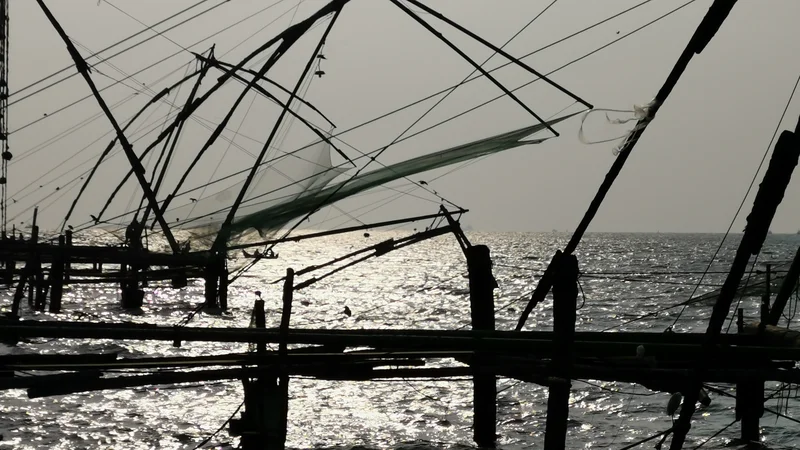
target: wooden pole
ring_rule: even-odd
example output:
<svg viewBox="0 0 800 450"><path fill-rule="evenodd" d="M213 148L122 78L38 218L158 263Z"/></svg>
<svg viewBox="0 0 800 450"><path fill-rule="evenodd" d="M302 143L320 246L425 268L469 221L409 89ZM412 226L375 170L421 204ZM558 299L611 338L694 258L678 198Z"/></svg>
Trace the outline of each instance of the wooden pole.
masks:
<svg viewBox="0 0 800 450"><path fill-rule="evenodd" d="M216 264L212 262L207 265L205 269L205 308L217 308L218 306L217 298L218 290L218 284L219 276ZM262 302L262 309L263 307L263 300Z"/></svg>
<svg viewBox="0 0 800 450"><path fill-rule="evenodd" d="M228 292L229 278L228 280L229 273L227 267L227 263L225 257L220 261L219 284L218 291L219 306L223 311L227 311L228 307Z"/></svg>
<svg viewBox="0 0 800 450"><path fill-rule="evenodd" d="M493 291L497 286L492 273L492 265L489 248L484 245L477 245L466 248L467 263L468 267L472 328L476 330L493 331L495 327L495 317ZM476 352L472 364L475 371L473 376L474 440L479 447L494 448L496 444L496 377L493 372L481 369L481 365L488 365L491 361L491 353L483 352Z"/></svg>
<svg viewBox="0 0 800 450"><path fill-rule="evenodd" d="M775 146L766 172L754 200L751 212L747 217L747 224L729 272L714 306L706 333L705 355L697 359L697 374L688 384L679 418L675 423L670 450L681 450L687 434L691 426L691 420L702 384L702 374L708 367L709 356L712 356L724 323L729 313L732 302L736 295L740 281L748 266L751 256L759 254L768 233L771 222L784 195L800 156L800 139L796 134L786 130L780 136Z"/></svg>
<svg viewBox="0 0 800 450"><path fill-rule="evenodd" d="M279 357L281 358L281 366L279 382L279 394L281 405L281 409L279 419L281 424L275 429L283 432L278 438L280 441L280 447L284 448L288 426L289 396L289 374L286 368L286 362L285 358L288 351L288 344L287 344L292 306L294 285L294 271L291 267L287 269L283 292L283 304L280 327Z"/></svg>
<svg viewBox="0 0 800 450"><path fill-rule="evenodd" d="M66 245L66 239L63 235L59 237L59 250L62 251L56 253L56 258L52 261L50 271L50 303L49 312L54 313L59 313L61 309L64 279L64 268L63 251Z"/></svg>
<svg viewBox="0 0 800 450"><path fill-rule="evenodd" d="M628 135L620 148L617 156L564 250L564 254L570 254L574 252L602 204L605 197L621 172L630 154L645 131L648 125L655 117L662 104L666 101L695 55L701 53L719 29L735 4L737 0L715 0L708 12L701 22L653 101L647 110L646 115L638 120L632 132ZM552 285L551 267L549 265L534 291L528 304L521 314L516 330L521 331L529 315L538 303L544 300Z"/></svg>
<svg viewBox="0 0 800 450"><path fill-rule="evenodd" d="M265 308L265 304L263 299L259 299L255 301L254 307L255 327L259 329L262 329L266 327ZM266 342L259 342L257 346L257 351L259 354L263 354L267 352Z"/></svg>
<svg viewBox="0 0 800 450"><path fill-rule="evenodd" d="M576 313L578 265L577 258L573 255L564 255L559 251L556 255L556 270L554 274L553 293L554 337L552 362L555 381L551 383L549 388L547 417L544 444L545 450L561 450L565 448L566 442L567 424L569 412L570 380L570 374L572 365L575 330Z"/></svg>
<svg viewBox="0 0 800 450"><path fill-rule="evenodd" d="M770 311L771 289L771 265L767 263L765 274L765 291L762 297L760 308L760 323L765 323L769 321Z"/></svg>
<svg viewBox="0 0 800 450"><path fill-rule="evenodd" d="M67 252L64 257L64 283L68 284L70 280L71 265L69 256L69 252ZM65 233L65 244L68 248L73 246L73 234L72 230L67 230Z"/></svg>

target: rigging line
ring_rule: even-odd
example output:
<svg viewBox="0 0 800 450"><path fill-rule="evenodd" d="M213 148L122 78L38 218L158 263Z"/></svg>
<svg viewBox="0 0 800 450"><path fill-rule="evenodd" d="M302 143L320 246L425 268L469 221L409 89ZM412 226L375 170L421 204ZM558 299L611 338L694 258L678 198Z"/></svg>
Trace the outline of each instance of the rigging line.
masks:
<svg viewBox="0 0 800 450"><path fill-rule="evenodd" d="M75 72L45 86L10 103L9 102L9 107L26 100L62 83L74 77L80 73ZM103 58L91 65L92 67L108 61L155 38L160 35L156 34L145 39L108 57ZM161 33L174 29L187 23L223 5L228 2L228 0L224 0L219 3L181 22L166 29ZM174 56L184 51L182 50L170 56ZM88 58L85 58L88 64Z"/></svg>
<svg viewBox="0 0 800 450"><path fill-rule="evenodd" d="M10 94L9 98L19 94L53 77L73 68L73 66L69 65L47 76L21 88ZM168 17L153 25L153 27L161 25L174 18L179 16L184 13L201 5L210 0L201 0L196 3ZM117 46L146 32L148 30L140 30L140 31L121 40L87 57L88 58L96 57L96 56Z"/></svg>
<svg viewBox="0 0 800 450"><path fill-rule="evenodd" d="M308 29L317 20L332 13L332 17L316 46L292 92L293 97L298 92L303 80L307 75L315 59L338 19L346 2L331 2L313 15L288 29L293 31L288 36L284 33L280 45L273 55L275 55L259 70L259 75L264 75L297 41ZM239 207L248 188L251 183L259 165L262 161L274 137L278 127L285 117L291 105L292 97L290 97L280 113L276 124L272 128L271 132L254 165L249 172L245 181L224 221L212 247L213 251L224 248L224 244L230 236L230 227L236 212Z"/></svg>
<svg viewBox="0 0 800 450"><path fill-rule="evenodd" d="M398 190L408 185L397 186L397 189L391 189L398 191L398 195L390 198L384 203L360 215L360 217L374 210L384 206L400 198L404 195L410 196L432 202L431 200L419 197L410 193L422 186L418 183L412 183L413 187L405 191L400 191ZM436 177L429 179L429 183L435 181L453 173L484 160L492 155L487 155L460 164L450 169ZM559 115L572 106L573 106L578 102L574 102L554 114L549 116L547 120ZM342 216L338 216L330 219L333 220ZM437 195L441 200L445 200L442 197ZM368 205L369 206L379 202L375 202ZM343 223L336 226L340 226L347 222ZM355 149L356 151L361 152L359 150Z"/></svg>
<svg viewBox="0 0 800 450"><path fill-rule="evenodd" d="M761 252L761 250L759 250L758 254L756 254L753 260L750 271L745 281L744 288L743 286L742 291L738 297L737 303L735 308L731 312L731 316L728 325L726 329L726 334L730 332L730 329L732 325L734 318L743 298L744 298L749 282L753 275L754 269L756 265Z"/></svg>
<svg viewBox="0 0 800 450"><path fill-rule="evenodd" d="M559 44L621 16L653 1L654 0L645 0L637 4L622 11L564 37L543 46L524 55L518 59L524 59ZM424 102L453 89L454 85L401 107L369 120L338 133L332 137L337 137L387 117ZM512 64L510 61L495 68L489 70L490 73L498 70ZM478 75L473 78L466 80L463 84L479 79L484 75ZM552 72L545 75L550 75L555 72ZM629 34L639 31L635 30Z"/></svg>
<svg viewBox="0 0 800 450"><path fill-rule="evenodd" d="M30 151L35 153L41 150L40 146L44 145L46 147L58 141L64 136L51 138L46 141L46 145L43 143L37 144L37 146L25 151L22 155L27 155ZM88 124L79 123L70 127L61 133L59 134L63 134L65 133L70 134L79 130ZM151 83L151 85L156 85L184 67L185 66L181 66L168 73ZM129 99L131 99L147 90L149 88L138 86L134 93L130 94ZM104 113L100 112L95 115L95 117L102 117ZM113 110L120 104L116 104L109 108ZM111 130L104 135L109 135L113 133ZM185 65L192 64L190 62ZM95 118L91 121L97 120Z"/></svg>
<svg viewBox="0 0 800 450"><path fill-rule="evenodd" d="M58 134L25 151L13 159L9 165L10 166L22 161L66 137L78 131L84 127L104 116L102 112L100 112L62 131ZM110 109L113 110L136 97L137 93L132 93L115 104L110 106ZM111 134L110 130L107 134Z"/></svg>
<svg viewBox="0 0 800 450"><path fill-rule="evenodd" d="M507 59L514 64L544 80L546 83L580 103L589 109L593 109L593 106L554 81L549 79L541 73L520 60L507 53L501 48L499 48L465 27L417 0L407 0L408 2L417 6L423 9L442 21L473 39L483 45L495 51ZM425 21L418 16L414 16L417 21L423 24ZM441 34L437 32L437 37L446 42ZM392 0L394 3L399 5L399 0ZM463 53L455 47L454 50L460 53ZM432 25L426 27L433 31ZM486 77L491 79L487 73Z"/></svg>
<svg viewBox="0 0 800 450"><path fill-rule="evenodd" d="M331 8L331 3L321 10L303 21L284 30L279 33L246 57L235 66L224 72L214 85L185 110L187 115L194 113L209 97L231 79L236 76L236 72L246 65L252 59L271 48L275 48L254 78L250 81L236 99L234 104L203 145L189 165L162 207L165 210L202 156L221 134L225 128L248 91L258 85L258 80L282 57L284 52L296 42L307 30L308 22L318 20L327 14ZM251 169L244 169L243 173L249 171L251 177L260 165L260 160L269 149L272 143L269 139L263 145L259 158L253 157L257 160ZM145 149L146 153L161 140L164 135L163 133ZM282 110L281 119L283 118L294 96L293 92L288 102ZM273 134L278 124L280 119L273 128ZM271 134L270 139L275 136ZM319 14L324 11L326 14ZM175 126L174 122L171 127Z"/></svg>
<svg viewBox="0 0 800 450"><path fill-rule="evenodd" d="M71 169L57 176L53 179L47 182L42 184L44 186L49 185L57 181L63 177L94 159L94 156L76 165ZM110 134L113 134L113 131L109 131L88 144L68 158L70 159L75 157L84 151L89 149L93 145L105 138ZM61 167L57 165L46 172L38 178L32 180L29 184L22 188L14 194L15 196L37 182L41 182L40 180ZM21 200L35 193L39 189L36 189L20 197L18 200ZM134 142L138 142L143 136L133 141ZM84 176L89 171L83 173ZM148 133L152 132L154 130L150 130Z"/></svg>
<svg viewBox="0 0 800 450"><path fill-rule="evenodd" d="M152 171L150 180L150 184L154 186L154 194L158 195L160 189L165 175L170 165L173 153L180 139L184 127L178 127L172 131L165 141L158 159ZM186 101L188 102L192 101L203 80L207 74L208 69L201 63L200 73ZM142 225L141 229L136 229L136 234L141 235L151 209L147 208L143 214ZM183 82L179 86L175 96L175 100L177 103L183 86ZM159 134L163 133L169 122L165 117ZM175 106L167 100L170 104L169 115L175 110L184 109ZM156 179L159 167L164 156L166 159L157 180ZM146 198L142 197L139 204L140 211L143 207ZM188 66L184 75L185 80L191 67L192 66ZM213 55L214 47L213 44L209 52L209 56Z"/></svg>
<svg viewBox="0 0 800 450"><path fill-rule="evenodd" d="M585 59L638 32L666 18L687 6L695 2L697 0L691 0L679 6L633 30L579 57L568 62L545 74L548 76ZM495 101L504 96L500 95L450 118L433 125L396 142L400 142L418 135ZM399 109L346 130L337 134L337 136L361 127L406 108L412 105L408 105ZM651 0L646 0L643 2L606 19L597 24L603 23L650 2ZM245 172L249 169L245 169L214 181L212 184L220 182ZM201 188L198 187L176 194L176 196L184 195ZM590 26L561 40L565 40L593 27L594 26ZM533 80L514 89L513 91L523 88L537 81ZM380 149L367 153L369 155L380 150ZM293 153L303 148L290 152Z"/></svg>
<svg viewBox="0 0 800 450"><path fill-rule="evenodd" d="M661 394L659 392L643 393L638 393L634 391L624 391L612 389L586 380L578 379L574 380L609 392L626 395L635 396L642 396L647 397Z"/></svg>
<svg viewBox="0 0 800 450"><path fill-rule="evenodd" d="M684 286L694 286L696 283L665 280L659 280L636 278L605 276L595 276L582 274L583 278L598 280L606 280L630 282L639 282L655 284ZM706 283L702 285L708 287L721 287L722 284Z"/></svg>
<svg viewBox="0 0 800 450"><path fill-rule="evenodd" d="M706 440L701 443L695 447L694 448L693 450L696 450L702 447L716 437L725 431L731 426L740 420L737 418L727 425L718 431Z"/></svg>
<svg viewBox="0 0 800 450"><path fill-rule="evenodd" d="M573 60L545 74L549 76L567 67L599 52L620 41L660 21L692 3L697 0L691 0L645 24L580 57ZM563 38L546 45L523 56L525 58L558 44L627 13L654 0L644 0L644 1L594 24L584 28ZM453 87L449 87L438 92L369 120L338 133L332 137L334 138L355 130L402 111L446 92ZM497 100L504 96L499 96L492 99L447 120L438 123L426 129L411 135L397 142L398 143L416 136L420 134ZM219 182L236 175L246 172L246 170L242 170L214 182ZM533 83L538 80L534 80L520 86L512 91L516 91ZM178 196L187 194L200 188L196 187L178 194ZM512 63L508 63L491 70L497 70ZM480 78L476 76L467 82ZM379 150L377 150L366 153L369 155ZM301 150L313 144L309 145L293 152Z"/></svg>
<svg viewBox="0 0 800 450"><path fill-rule="evenodd" d="M556 68L544 74L547 76L551 75L591 56L632 35L660 21L697 1L698 0L691 0L679 6L633 30L591 51ZM432 125L424 129L396 141L394 144L407 140L476 110L493 102L504 97L504 95L499 95L449 118ZM367 153L372 160L379 156L381 151L389 147L387 146ZM510 92L514 92L538 81L540 79L535 79L519 86ZM375 156L370 156L374 153L378 154Z"/></svg>
<svg viewBox="0 0 800 450"><path fill-rule="evenodd" d="M243 400L240 404L233 412L230 416L215 432L210 435L195 447L194 446L194 450L198 450L209 442L217 435L231 422L242 407L243 407L245 403Z"/></svg>
<svg viewBox="0 0 800 450"><path fill-rule="evenodd" d="M580 57L565 64L546 74L548 76L596 53L650 26L694 2L693 0L678 7L634 30ZM642 2L600 21L524 55L521 59L531 56L539 52L572 38L623 15L654 0L644 0ZM453 88L452 86L421 99L340 132L333 136L334 138L355 130L402 111L444 93ZM397 142L399 143L446 122L446 120ZM462 115L503 97L499 96L461 114ZM492 72L511 64L510 62L488 71ZM198 189L194 188L176 195L184 195ZM536 79L513 90L518 90L536 81ZM244 173L246 169L231 175L226 178ZM479 75L466 82L480 79ZM215 182L224 181L224 178ZM309 147L307 146L297 150ZM461 115L452 118L453 119Z"/></svg>
<svg viewBox="0 0 800 450"><path fill-rule="evenodd" d="M244 22L253 18L266 11L273 6L274 6L286 0L277 0L277 1L258 11L203 38L188 46L188 48L194 47L218 35L231 29ZM24 125L8 133L10 135L40 122L46 118L49 118L86 100L93 97L92 95L87 95L51 113L46 117L40 118ZM144 72L178 55L183 53L183 50L179 50L131 74L131 77ZM118 83L115 83L98 90L102 92L113 87Z"/></svg>
<svg viewBox="0 0 800 450"><path fill-rule="evenodd" d="M703 275L698 283L701 283L723 246L723 245L740 213L753 187L762 168L768 154L778 133L800 83L800 74L797 79L771 138L763 154L756 171L753 176L747 189L720 243L712 257ZM685 308L679 313L678 318L682 314ZM697 289L690 296L694 295Z"/></svg>
<svg viewBox="0 0 800 450"><path fill-rule="evenodd" d="M63 174L60 175L56 178L61 178L65 176L69 173L88 163L93 161L96 157L92 156ZM145 133L141 136L131 141L131 143L135 143L146 137L149 133L153 132L155 128L160 122L160 118L151 125L152 129ZM91 169L88 169L77 175L71 180L66 183L67 184L74 182L89 173ZM103 135L88 145L81 150L76 155L87 149L104 137ZM15 216L14 219L36 207L34 204ZM35 190L20 198L23 199L38 192ZM118 154L120 150L118 149L110 156L112 157ZM45 177L49 173L57 169L58 168L54 168L44 174ZM57 180L51 180L45 184L48 185ZM49 195L39 200L49 199Z"/></svg>
<svg viewBox="0 0 800 450"><path fill-rule="evenodd" d="M472 76L482 68L504 48L522 33L559 0L553 0L551 3L535 16L526 24L512 36L498 49L494 50L492 54L470 72L463 80L447 90L446 94L438 100L417 119L401 133L395 141L403 136L407 132L415 126L426 117L460 87L464 85ZM411 181L408 177L402 177L410 182L438 197L442 200L458 208L458 206L439 195L434 193L432 189L426 188L420 183ZM380 152L376 157L380 155Z"/></svg>
<svg viewBox="0 0 800 450"><path fill-rule="evenodd" d="M634 318L619 324L613 325L604 329L600 332L607 332L613 329L618 328L643 319L656 316L661 313L678 307L690 305L701 302L707 300L701 295L700 297L692 298L688 300L662 308L652 312L643 314ZM656 296L654 297L648 297L651 298L659 298Z"/></svg>
<svg viewBox="0 0 800 450"><path fill-rule="evenodd" d="M123 10L111 2L111 0L105 0L105 3L109 5L124 15L135 21L140 24L146 27L146 30L150 30L179 47L188 52L189 50L170 38L165 34L167 30L160 32L154 29L155 24L152 26L145 23ZM227 0L224 1L227 2Z"/></svg>

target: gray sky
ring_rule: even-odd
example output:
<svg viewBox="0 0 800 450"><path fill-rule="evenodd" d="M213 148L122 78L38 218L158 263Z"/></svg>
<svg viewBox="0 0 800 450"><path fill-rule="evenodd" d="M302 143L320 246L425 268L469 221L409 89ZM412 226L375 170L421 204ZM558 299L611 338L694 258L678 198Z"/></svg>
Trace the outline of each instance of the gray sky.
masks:
<svg viewBox="0 0 800 450"><path fill-rule="evenodd" d="M591 227L592 231L724 231L742 198L776 126L800 70L796 52L800 3L795 0L741 0L708 48L695 59L634 152ZM20 88L71 63L64 46L34 1L11 1L11 101L10 126L12 132L48 113L48 118L10 135L10 144L16 160L9 170L10 193L18 200L10 211L16 223L31 219L27 208L37 203L45 226L58 226L78 188L67 182L89 169L110 139L108 122L103 116L46 147L41 146L101 111L93 98L59 113L53 112L90 92L79 76L21 102ZM342 130L459 82L472 67L386 0L351 0L325 45L324 77L314 79L305 96ZM616 142L586 146L578 140L579 117L557 126L562 136L540 145L518 148L475 163L429 183L432 189L471 211L466 222L476 229L526 231L573 230L613 160ZM174 43L161 36L104 64L96 64L93 79L103 87L176 52L182 53L104 92L108 104L120 103L145 84L158 91L184 74L192 57L178 45L200 53L216 42L216 56L234 63L281 30L323 6L324 0L285 0L258 14L276 0L232 0L197 19L166 34ZM655 94L712 1L698 0L682 10L628 38L553 75L553 79L599 108L626 109L648 102ZM533 118L507 97L390 149L380 159L386 164L533 123ZM247 97L228 127L241 133L234 141L241 149L217 142L186 186L193 186L246 167L267 136L278 109L259 98L245 115L253 95ZM93 0L49 0L49 6L85 56L144 28L141 24L110 5ZM443 0L426 2L492 42L502 45L552 0ZM640 2L627 0L559 0L505 49L519 57ZM554 69L650 21L686 1L655 0L626 15L524 60L542 73ZM203 119L189 124L167 184L171 188L209 132L199 123L220 121L242 87L232 82L198 113ZM371 151L393 140L433 103L429 102L341 137L361 151ZM484 78L459 89L411 131L417 131L498 95L500 91ZM101 170L69 223L80 224L96 213L128 165L119 153ZM150 25L193 4L199 0L111 0L114 6ZM519 91L519 96L537 113L547 118L572 105L572 100L541 81ZM269 75L291 87L324 28L324 23L302 39ZM432 212L436 203L408 196L360 217L364 222ZM800 226L800 181L796 175L771 227L776 232L795 232ZM608 125L602 113L591 114L584 129L591 140L622 135L631 125ZM480 62L492 53L427 15L421 15ZM382 190L344 202L340 209L361 214L394 192ZM288 151L314 139L312 134L295 123L280 147ZM517 67L498 70L498 78L513 88L534 78ZM114 109L119 120L130 116L149 99L145 91ZM315 215L315 220L331 227L349 220L340 210L325 210ZM119 212L138 202L132 181L110 210ZM158 132L170 107L162 103L144 122ZM780 128L792 130L800 113L800 98L794 99ZM132 126L130 136L146 136L135 145L138 151L154 136ZM191 47L215 31L248 17L243 23ZM749 199L733 231L741 231L751 203ZM220 2L210 0L181 17L188 17ZM448 170L414 176L413 180L431 180ZM319 125L324 122L305 108L301 112ZM490 69L506 61L496 56L487 65ZM418 189L414 194L427 199L436 198ZM220 75L214 71L203 91ZM153 34L149 31L121 48ZM343 146L352 158L359 154ZM183 100L189 87L177 94Z"/></svg>

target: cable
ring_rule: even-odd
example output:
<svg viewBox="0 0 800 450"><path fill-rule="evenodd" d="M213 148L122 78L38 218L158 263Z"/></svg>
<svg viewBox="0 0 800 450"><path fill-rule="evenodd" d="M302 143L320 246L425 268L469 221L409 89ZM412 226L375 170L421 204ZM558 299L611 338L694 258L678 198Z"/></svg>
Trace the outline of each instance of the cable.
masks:
<svg viewBox="0 0 800 450"><path fill-rule="evenodd" d="M39 94L72 78L79 74L77 71L69 75L18 99L10 103L9 106L19 103ZM106 62L111 59L139 46L151 40L160 35L161 34L156 34L110 56L102 59L95 63L89 66L92 66ZM221 2L171 27L163 31L162 33L171 30L187 23L221 6L230 0L222 0ZM91 57L84 58L88 65L88 59ZM181 52L179 52L170 56L174 56ZM99 90L101 92L106 88ZM15 132L20 130L18 128Z"/></svg>
<svg viewBox="0 0 800 450"><path fill-rule="evenodd" d="M47 76L21 88L12 93L10 93L9 98L13 97L57 75L73 68L75 66L71 64ZM94 57L135 37L142 34L148 30L142 30L121 40L87 57L87 59ZM192 9L208 1L209 0L201 0L196 3L175 14L172 15L153 25L153 27L158 26Z"/></svg>
<svg viewBox="0 0 800 450"><path fill-rule="evenodd" d="M221 29L214 33L203 38L188 46L188 48L194 47L222 33L227 31L240 24L257 16L285 0L277 0L277 1L260 10L255 13ZM93 95L87 95L50 113L48 116L37 119L26 124L14 130L9 132L9 135L20 131L66 110L90 98L93 98ZM179 50L131 74L131 77L146 71L153 67L178 55L184 52ZM97 90L101 93L119 84L115 83Z"/></svg>
<svg viewBox="0 0 800 450"><path fill-rule="evenodd" d="M244 405L244 401L242 401L238 407L234 411L231 415L218 429L199 444L193 449L195 450L199 449L209 442L218 434L222 431L235 416Z"/></svg>
<svg viewBox="0 0 800 450"><path fill-rule="evenodd" d="M720 434L725 431L731 426L740 420L736 419L718 431L713 435L703 442L694 448L693 450L696 450L702 447Z"/></svg>

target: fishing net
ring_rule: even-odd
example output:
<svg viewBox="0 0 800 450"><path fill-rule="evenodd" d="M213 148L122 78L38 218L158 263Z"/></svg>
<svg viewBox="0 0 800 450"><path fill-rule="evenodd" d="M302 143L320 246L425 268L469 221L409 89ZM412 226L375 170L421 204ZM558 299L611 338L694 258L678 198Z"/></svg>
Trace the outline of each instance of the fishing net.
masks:
<svg viewBox="0 0 800 450"><path fill-rule="evenodd" d="M424 155L355 176L330 186L330 182L346 171L332 165L330 144L321 141L268 166L257 174L233 222L229 242L238 240L247 232L255 230L262 236L269 235L280 229L292 220L313 212L318 209L370 189L404 177L497 153L521 146L541 143L547 139L525 139L532 135L577 114L563 116L543 124L529 126ZM182 209L193 214L183 225L194 228L199 245L207 245L214 237L242 186L242 182L192 203L173 210L169 214L180 214ZM293 168L283 167L295 163Z"/></svg>

